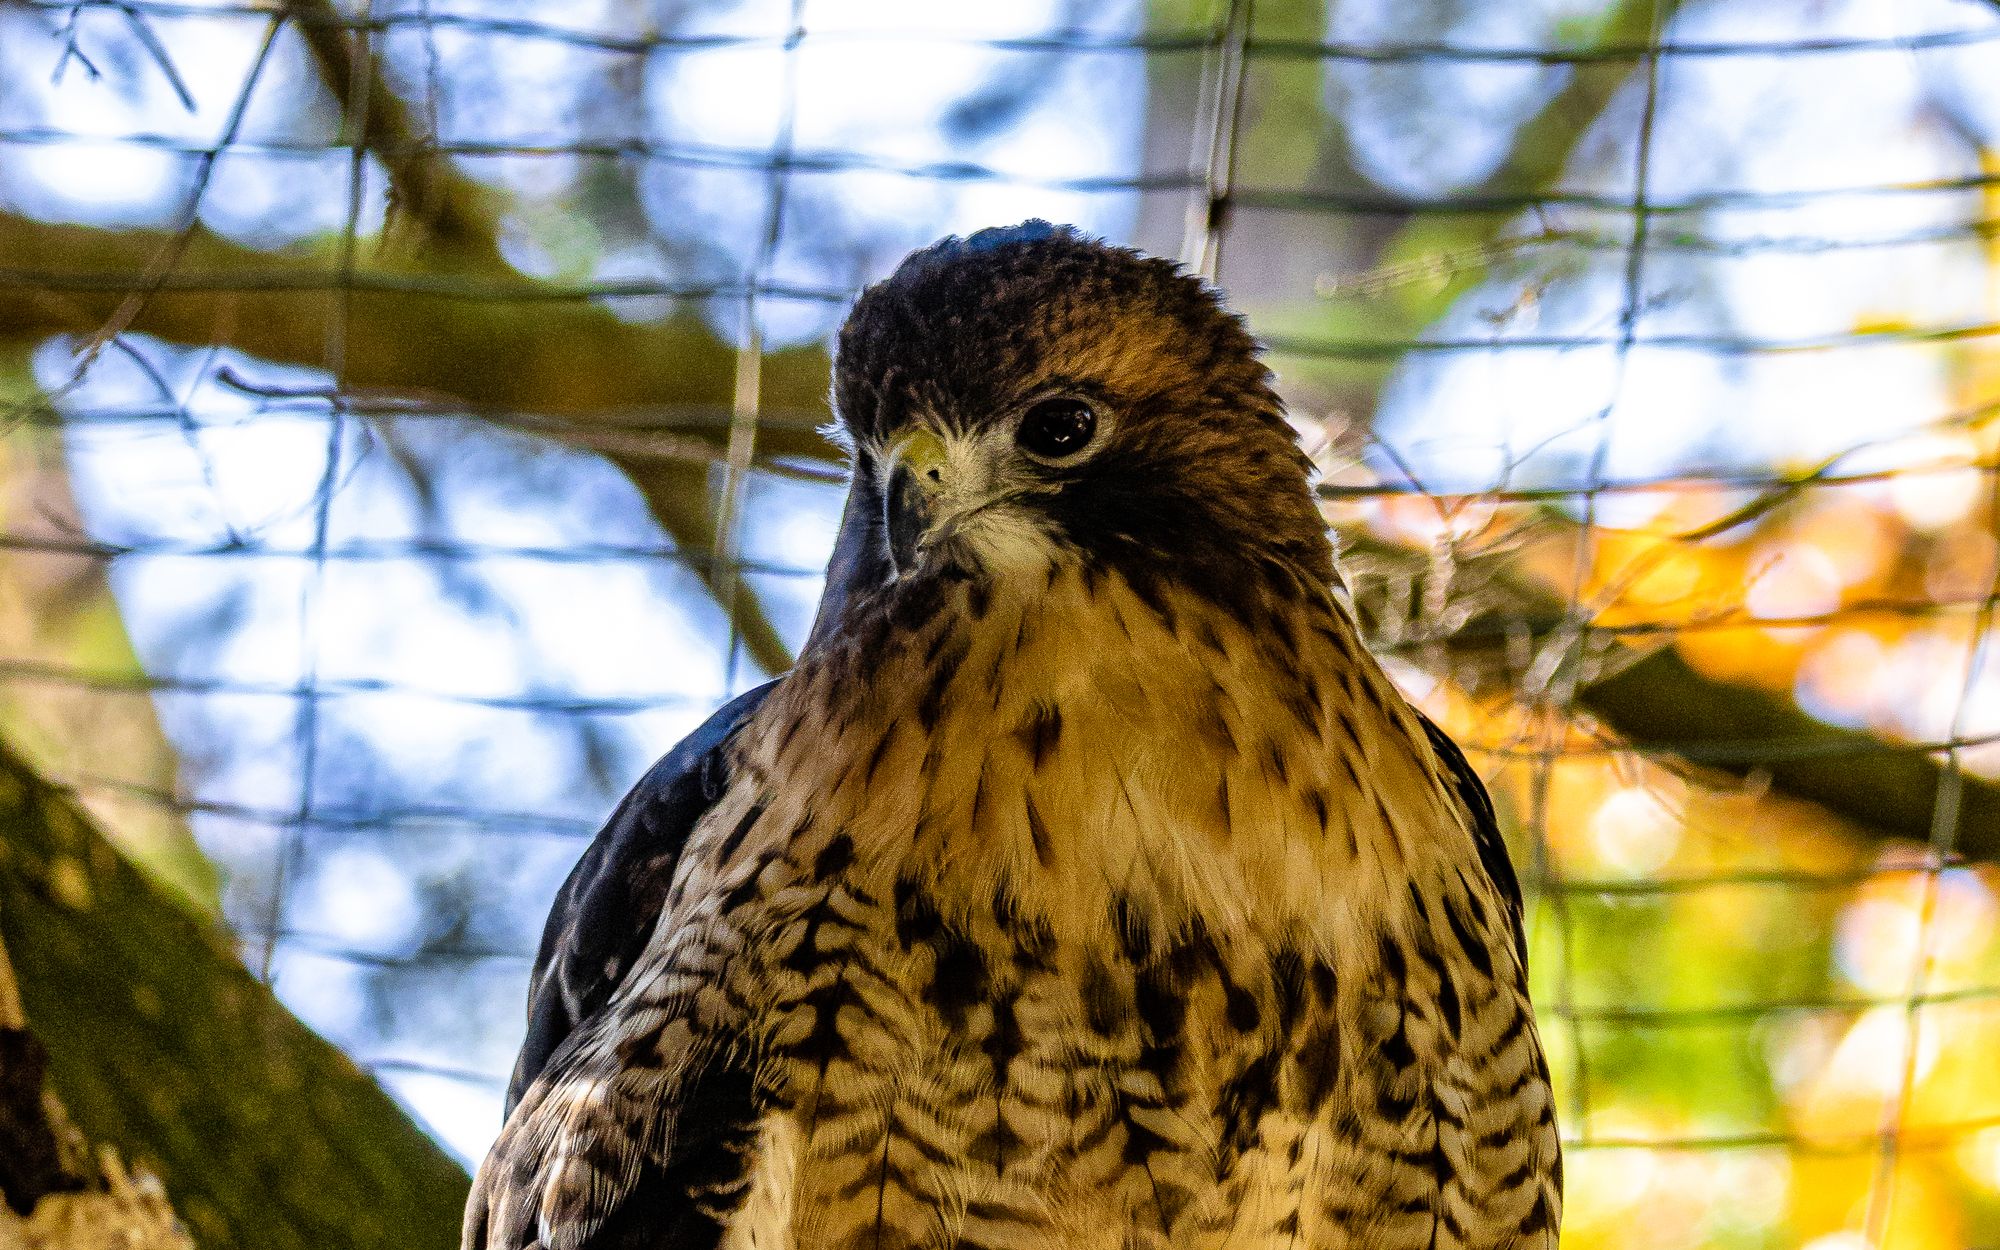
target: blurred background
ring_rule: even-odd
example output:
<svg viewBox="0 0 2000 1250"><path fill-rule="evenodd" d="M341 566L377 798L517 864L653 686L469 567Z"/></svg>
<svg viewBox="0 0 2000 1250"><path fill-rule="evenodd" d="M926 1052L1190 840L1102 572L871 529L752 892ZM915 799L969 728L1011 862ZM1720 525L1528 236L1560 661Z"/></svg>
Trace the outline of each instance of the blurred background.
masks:
<svg viewBox="0 0 2000 1250"><path fill-rule="evenodd" d="M496 1134L533 948L551 896L587 838L646 766L729 695L783 669L808 628L844 489L838 452L822 439L828 337L855 291L934 237L1040 215L1183 260L1218 280L1269 346L1373 635L1408 692L1458 736L1491 784L1532 901L1533 972L1568 1145L1567 1245L1911 1250L2000 1244L2000 834L2000 662L1989 643L2000 565L2000 0L573 0L0 0L0 738L187 910L219 919L248 967L467 1165Z"/></svg>

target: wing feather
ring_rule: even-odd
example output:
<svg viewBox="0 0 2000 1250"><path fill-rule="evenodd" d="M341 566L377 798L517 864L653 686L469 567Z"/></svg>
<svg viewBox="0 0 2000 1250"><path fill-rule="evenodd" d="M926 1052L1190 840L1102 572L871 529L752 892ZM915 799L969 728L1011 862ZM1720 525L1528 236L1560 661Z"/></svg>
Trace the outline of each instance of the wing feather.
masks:
<svg viewBox="0 0 2000 1250"><path fill-rule="evenodd" d="M1428 717L1418 713L1431 745L1469 817L1476 849L1484 870L1498 890L1506 906L1514 944L1523 972L1528 967L1522 889L1498 824L1496 812L1487 789L1456 743Z"/></svg>
<svg viewBox="0 0 2000 1250"><path fill-rule="evenodd" d="M730 779L724 746L763 701L775 681L744 693L724 706L659 760L631 790L580 858L557 895L544 930L530 984L527 1031L510 1084L505 1108L511 1113L531 1083L578 1024L603 1006L638 956L665 901L681 853L693 829L726 789Z"/></svg>
<svg viewBox="0 0 2000 1250"><path fill-rule="evenodd" d="M604 1049L604 1037L617 1035L621 1023L602 1014L639 958L661 913L689 836L729 787L728 741L763 702L774 683L767 683L726 705L661 759L629 793L573 869L554 901L531 977L527 1031L507 1095L508 1123L481 1168L469 1203L462 1245L474 1250L714 1250L723 1228L715 1212L730 1207L744 1183L756 1129L754 1082L746 1065L729 1052L662 1056L666 1068L608 1070L618 1051Z"/></svg>

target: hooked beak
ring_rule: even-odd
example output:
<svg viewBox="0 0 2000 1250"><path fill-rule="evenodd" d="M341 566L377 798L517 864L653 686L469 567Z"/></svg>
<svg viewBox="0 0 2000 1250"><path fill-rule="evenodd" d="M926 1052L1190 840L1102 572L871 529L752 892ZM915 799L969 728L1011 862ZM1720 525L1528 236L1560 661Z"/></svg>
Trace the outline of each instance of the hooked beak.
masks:
<svg viewBox="0 0 2000 1250"><path fill-rule="evenodd" d="M884 522L896 575L904 575L915 567L927 536L937 519L938 501L946 486L947 450L941 436L928 430L919 430L906 435L889 450L884 501Z"/></svg>

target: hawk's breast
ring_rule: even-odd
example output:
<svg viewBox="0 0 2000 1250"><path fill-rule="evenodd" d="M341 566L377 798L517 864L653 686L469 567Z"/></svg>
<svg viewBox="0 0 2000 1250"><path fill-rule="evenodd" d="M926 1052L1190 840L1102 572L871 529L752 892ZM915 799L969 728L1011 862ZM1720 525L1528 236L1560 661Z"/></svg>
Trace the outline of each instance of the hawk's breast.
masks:
<svg viewBox="0 0 2000 1250"><path fill-rule="evenodd" d="M1273 591L1264 628L1190 603L1150 603L1115 579L1067 570L1023 596L942 587L926 615L861 602L852 651L812 656L775 693L742 738L740 784L755 795L751 827L717 813L730 853L709 855L704 894L737 902L728 1000L757 1005L752 1039L767 1107L731 1245L861 1246L1552 1246L1553 1121L1508 918L1419 722L1364 652L1323 590Z"/></svg>

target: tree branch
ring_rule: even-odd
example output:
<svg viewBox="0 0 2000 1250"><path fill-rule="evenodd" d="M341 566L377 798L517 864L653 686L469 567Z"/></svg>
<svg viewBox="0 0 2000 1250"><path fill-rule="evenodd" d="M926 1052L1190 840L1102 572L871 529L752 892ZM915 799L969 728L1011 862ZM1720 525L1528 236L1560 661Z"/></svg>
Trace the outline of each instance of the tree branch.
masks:
<svg viewBox="0 0 2000 1250"><path fill-rule="evenodd" d="M1348 535L1342 561L1366 624L1471 686L1520 696L1521 658L1548 675L1538 681L1557 707L1585 711L1638 752L1740 777L1765 777L1776 791L1820 805L1875 837L1928 841L1948 776L1925 748L1826 724L1769 690L1712 678L1693 668L1671 645L1643 652L1590 629L1553 590L1510 573L1496 556L1456 562L1443 570L1431 556L1369 537ZM1965 774L1959 778L1956 850L1969 859L2000 859L2000 784ZM1549 664L1549 647L1561 653Z"/></svg>
<svg viewBox="0 0 2000 1250"><path fill-rule="evenodd" d="M331 95L341 108L350 137L382 163L390 184L392 221L401 219L421 230L424 241L450 251L469 264L484 269L500 270L493 193L456 171L443 155L423 148L406 103L390 88L377 57L365 52L367 34L348 25L330 0L283 0L283 10L299 30Z"/></svg>
<svg viewBox="0 0 2000 1250"><path fill-rule="evenodd" d="M1616 62L1571 65L1569 82L1517 131L1507 158L1479 185L1461 194L1470 201L1501 199L1544 191L1554 183L1575 153L1578 143L1627 79L1627 66ZM1593 45L1604 48L1650 46L1655 34L1671 24L1685 0L1619 0L1597 20ZM1494 222L1495 226L1515 214L1511 210Z"/></svg>
<svg viewBox="0 0 2000 1250"><path fill-rule="evenodd" d="M551 437L605 454L633 477L676 546L698 560L713 550L712 511L698 488L723 446L736 355L690 313L654 325L626 322L581 294L565 293L512 274L468 279L449 257L371 258L344 280L335 244L275 254L240 247L199 228L189 234L181 263L126 327L181 344L223 343L274 362L321 367L334 328L345 343L344 384L352 394L380 393L537 425ZM163 241L158 233L109 231L0 215L0 340L34 341L52 334L92 335L115 310ZM821 413L827 377L824 352L797 348L765 354L762 392L767 412ZM753 594L737 595L737 626L755 663L774 674L789 666L789 653ZM831 458L811 415L760 425L759 444L766 458Z"/></svg>
<svg viewBox="0 0 2000 1250"><path fill-rule="evenodd" d="M468 1178L364 1073L292 1016L240 965L223 934L193 918L122 859L75 804L0 745L0 942L11 952L27 1017L49 1050L49 1081L81 1133L156 1173L203 1250L322 1250L326 1247L445 1250L455 1244Z"/></svg>

